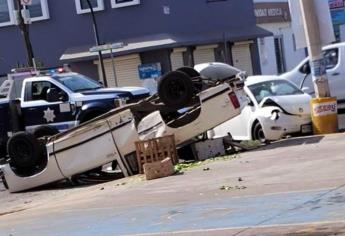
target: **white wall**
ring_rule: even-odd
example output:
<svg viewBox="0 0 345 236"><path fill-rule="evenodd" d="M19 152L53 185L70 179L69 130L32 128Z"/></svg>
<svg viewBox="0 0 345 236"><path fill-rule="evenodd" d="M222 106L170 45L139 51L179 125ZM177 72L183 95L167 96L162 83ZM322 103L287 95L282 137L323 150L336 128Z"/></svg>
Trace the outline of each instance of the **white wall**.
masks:
<svg viewBox="0 0 345 236"><path fill-rule="evenodd" d="M290 23L271 23L267 24L259 24L259 26L267 30L272 32L276 36L283 36L283 51L285 59L286 69L287 71L293 68L305 57L305 53L304 49L296 50L294 46L293 34L292 29ZM264 38L264 44L261 44L262 40L259 40L260 59L262 74L277 74L277 70L275 53L274 40L274 36Z"/></svg>

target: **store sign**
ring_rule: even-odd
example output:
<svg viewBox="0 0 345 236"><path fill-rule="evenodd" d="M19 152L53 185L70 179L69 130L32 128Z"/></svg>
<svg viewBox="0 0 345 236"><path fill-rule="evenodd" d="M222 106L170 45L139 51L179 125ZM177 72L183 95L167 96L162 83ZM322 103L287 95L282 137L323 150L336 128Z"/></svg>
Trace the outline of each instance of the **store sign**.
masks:
<svg viewBox="0 0 345 236"><path fill-rule="evenodd" d="M333 114L337 114L337 103L335 100L334 102L330 102L315 104L313 104L313 115L316 116L324 116Z"/></svg>
<svg viewBox="0 0 345 236"><path fill-rule="evenodd" d="M344 9L333 9L329 12L331 12L331 16L333 24L336 25L340 25L345 24L345 13Z"/></svg>
<svg viewBox="0 0 345 236"><path fill-rule="evenodd" d="M21 5L32 5L32 0L21 0Z"/></svg>
<svg viewBox="0 0 345 236"><path fill-rule="evenodd" d="M330 9L343 8L344 6L344 0L331 0L327 1L329 2Z"/></svg>
<svg viewBox="0 0 345 236"><path fill-rule="evenodd" d="M288 3L282 3L284 2L279 3L275 2L267 2L263 3L255 3L254 7L254 11L257 21L258 24L266 23L285 22L290 22L291 20L290 12Z"/></svg>
<svg viewBox="0 0 345 236"><path fill-rule="evenodd" d="M147 79L151 79L160 77L162 73L161 70L161 64L159 63L152 63L150 64L145 64L139 65L138 70L140 79L143 80Z"/></svg>

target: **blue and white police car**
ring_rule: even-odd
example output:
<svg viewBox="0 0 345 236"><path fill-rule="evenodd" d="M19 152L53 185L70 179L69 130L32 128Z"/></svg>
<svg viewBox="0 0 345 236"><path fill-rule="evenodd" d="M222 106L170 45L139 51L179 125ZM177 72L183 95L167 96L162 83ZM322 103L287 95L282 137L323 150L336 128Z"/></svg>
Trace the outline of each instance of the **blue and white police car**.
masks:
<svg viewBox="0 0 345 236"><path fill-rule="evenodd" d="M8 79L2 85L0 91L0 144L1 154L0 159L6 152L6 144L8 139L17 131L28 131L36 136L52 135L60 131L64 131L77 125L85 122L107 112L112 109L127 103L136 102L150 95L148 89L141 87L123 87L105 88L96 81L78 73L69 72L65 72L60 69L55 71L49 71L49 73L25 72L8 75Z"/></svg>

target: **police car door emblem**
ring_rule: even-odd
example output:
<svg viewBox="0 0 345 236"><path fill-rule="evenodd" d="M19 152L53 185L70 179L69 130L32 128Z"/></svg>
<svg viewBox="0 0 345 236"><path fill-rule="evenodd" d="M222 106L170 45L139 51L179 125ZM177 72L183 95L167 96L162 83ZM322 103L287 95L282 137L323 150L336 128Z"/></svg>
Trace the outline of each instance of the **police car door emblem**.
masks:
<svg viewBox="0 0 345 236"><path fill-rule="evenodd" d="M44 116L43 116L49 124L49 122L54 122L54 120L56 117L54 113L54 110L51 110L50 108L46 108L48 109L44 111Z"/></svg>

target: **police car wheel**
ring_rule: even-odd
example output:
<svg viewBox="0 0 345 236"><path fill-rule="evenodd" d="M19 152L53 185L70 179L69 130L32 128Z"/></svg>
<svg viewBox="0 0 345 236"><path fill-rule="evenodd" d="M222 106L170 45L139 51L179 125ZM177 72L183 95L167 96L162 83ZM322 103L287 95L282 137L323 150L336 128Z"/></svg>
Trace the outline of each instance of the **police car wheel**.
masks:
<svg viewBox="0 0 345 236"><path fill-rule="evenodd" d="M191 101L193 97L194 93L194 87L191 79L188 75L183 72L179 71L172 71L163 76L160 80L158 86L158 94L160 98L165 105L175 109L179 109L184 107L188 105Z"/></svg>
<svg viewBox="0 0 345 236"><path fill-rule="evenodd" d="M41 126L35 129L33 133L33 134L35 137L36 138L49 137L55 135L59 133L59 130L56 128L52 126L44 125L46 126Z"/></svg>
<svg viewBox="0 0 345 236"><path fill-rule="evenodd" d="M24 132L18 132L12 136L9 140L7 144L7 148L10 159L10 164L12 167L30 169L35 167L37 163L39 163L43 157L42 156L42 147L38 141L33 134L28 133Z"/></svg>

